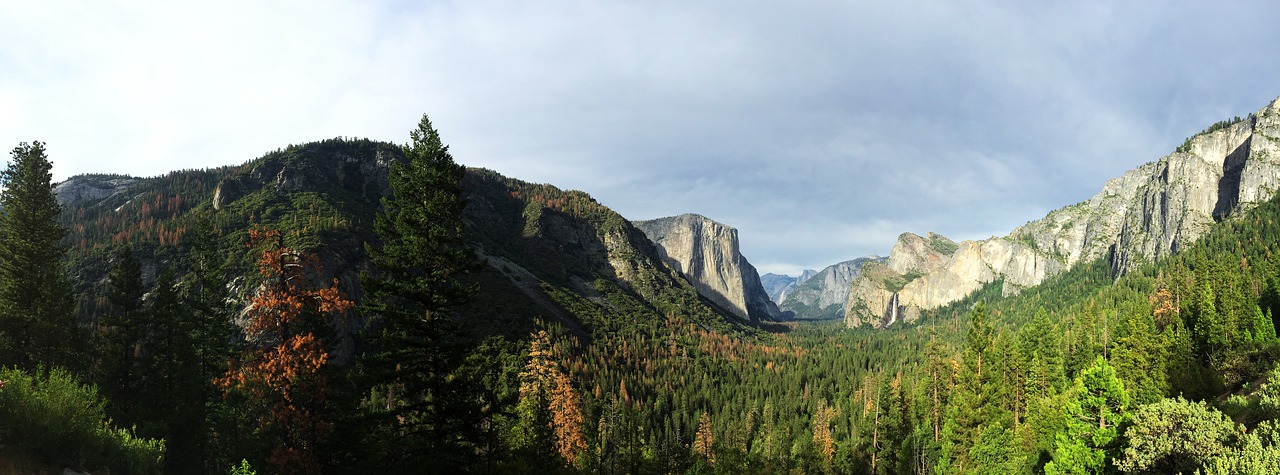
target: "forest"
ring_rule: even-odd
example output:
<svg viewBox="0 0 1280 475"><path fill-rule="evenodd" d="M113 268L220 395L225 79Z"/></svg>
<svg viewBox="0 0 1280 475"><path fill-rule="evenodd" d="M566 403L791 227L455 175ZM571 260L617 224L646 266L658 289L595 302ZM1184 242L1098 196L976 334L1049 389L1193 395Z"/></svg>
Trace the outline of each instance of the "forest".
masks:
<svg viewBox="0 0 1280 475"><path fill-rule="evenodd" d="M1280 344L1274 319L1280 311L1280 200L1218 222L1209 234L1167 259L1115 276L1108 256L1074 268L1006 298L998 281L953 304L891 329L846 329L839 321L744 322L718 309L657 260L651 245L618 214L580 193L461 167L425 115L404 147L350 138L283 148L241 166L183 171L143 181L95 206L58 204L43 143L20 143L0 180L0 470L59 465L93 473L833 473L863 474L1042 473L1280 474ZM395 157L383 182L359 179L372 157Z"/></svg>

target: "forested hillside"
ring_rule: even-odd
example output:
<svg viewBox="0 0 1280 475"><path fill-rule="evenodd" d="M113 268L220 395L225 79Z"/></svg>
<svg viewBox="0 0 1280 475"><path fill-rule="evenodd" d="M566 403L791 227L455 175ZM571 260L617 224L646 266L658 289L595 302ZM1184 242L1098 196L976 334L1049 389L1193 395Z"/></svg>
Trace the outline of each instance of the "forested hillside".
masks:
<svg viewBox="0 0 1280 475"><path fill-rule="evenodd" d="M1111 255L1080 265L1005 299L999 280L947 307L925 311L917 321L885 330L847 329L840 321L751 324L699 294L629 221L585 194L460 166L425 116L405 146L344 138L287 147L236 167L174 172L162 177L81 176L61 185L57 207L43 149L20 146L5 174L0 249L0 469L8 456L99 473L245 473L803 473L1268 473L1280 472L1280 372L1274 367L1280 353L1273 317L1280 311L1280 202L1267 202L1240 216L1224 217L1209 233L1174 256L1113 279ZM39 287L21 287L33 262L47 270Z"/></svg>

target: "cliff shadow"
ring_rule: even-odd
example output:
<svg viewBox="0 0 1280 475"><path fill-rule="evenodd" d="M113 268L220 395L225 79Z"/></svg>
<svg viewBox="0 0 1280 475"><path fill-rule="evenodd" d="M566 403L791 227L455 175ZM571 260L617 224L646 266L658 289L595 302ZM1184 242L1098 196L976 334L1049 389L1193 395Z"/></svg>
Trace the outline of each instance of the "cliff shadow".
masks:
<svg viewBox="0 0 1280 475"><path fill-rule="evenodd" d="M1252 135L1243 141L1234 151L1227 155L1223 163L1223 175L1218 184L1218 198L1213 211L1212 216L1215 221L1220 221L1228 217L1238 204L1243 170L1251 148Z"/></svg>

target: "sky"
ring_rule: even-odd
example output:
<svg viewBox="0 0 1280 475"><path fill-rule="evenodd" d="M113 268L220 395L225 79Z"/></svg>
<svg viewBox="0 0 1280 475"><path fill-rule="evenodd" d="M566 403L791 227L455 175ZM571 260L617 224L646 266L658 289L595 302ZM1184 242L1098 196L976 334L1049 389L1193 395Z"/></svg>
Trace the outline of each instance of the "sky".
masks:
<svg viewBox="0 0 1280 475"><path fill-rule="evenodd" d="M153 2L0 0L0 145L10 148L35 139L46 143L56 180L97 171L150 177L174 170L240 164L283 146L343 136L404 143L422 115L427 114L459 163L530 181L583 191L632 220L695 212L738 229L742 253L763 272L792 274L871 254L887 255L900 232L937 232L957 240L1002 235L1059 207L1089 199L1109 179L1170 152L1186 138L1219 120L1256 111L1280 95L1280 8L1269 2L796 1L792 2L718 1L457 1Z"/></svg>

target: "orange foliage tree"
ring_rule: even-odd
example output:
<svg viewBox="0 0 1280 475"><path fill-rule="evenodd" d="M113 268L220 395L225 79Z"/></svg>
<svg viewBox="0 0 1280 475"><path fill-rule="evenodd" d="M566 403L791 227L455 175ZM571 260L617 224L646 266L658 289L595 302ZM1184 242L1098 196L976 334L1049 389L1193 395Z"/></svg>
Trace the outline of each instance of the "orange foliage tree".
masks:
<svg viewBox="0 0 1280 475"><path fill-rule="evenodd" d="M236 392L258 401L269 409L256 420L260 429L278 434L280 443L272 450L267 462L281 473L320 473L317 448L333 431L333 422L327 417L328 401L328 379L325 371L330 357L324 341L318 333L327 324L326 317L349 311L353 303L338 290L336 278L331 286L321 287L312 284L308 274L318 267L313 257L285 247L279 231L255 229L250 232L251 241L259 250L258 267L263 283L247 310L246 337L252 344L217 382L226 395Z"/></svg>
<svg viewBox="0 0 1280 475"><path fill-rule="evenodd" d="M539 440L548 436L553 444L555 453L568 465L573 465L587 449L586 438L582 430L584 421L579 405L580 398L569 377L561 368L554 350L549 333L545 330L541 330L532 335L529 361L521 374L520 399L517 411L521 420L517 444L534 447L549 440Z"/></svg>
<svg viewBox="0 0 1280 475"><path fill-rule="evenodd" d="M713 467L716 462L713 448L714 442L714 437L711 419L709 413L703 412L700 417L699 422L699 426L695 436L694 444L692 448L695 455L702 458Z"/></svg>

